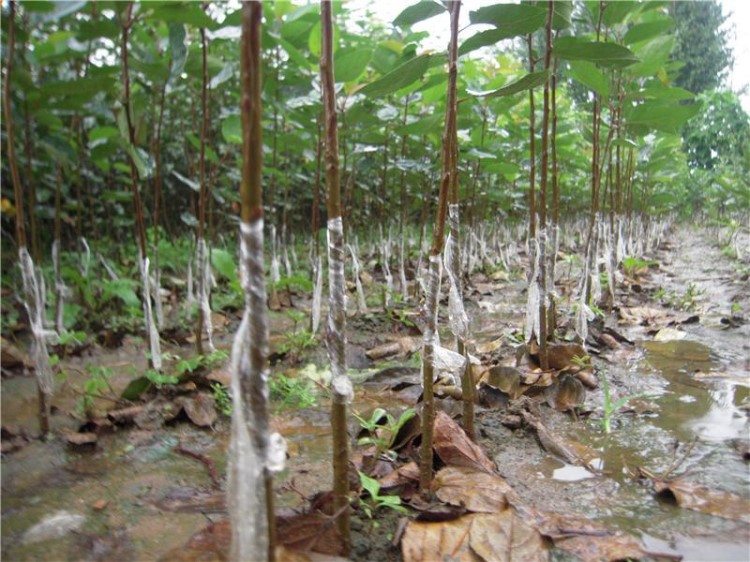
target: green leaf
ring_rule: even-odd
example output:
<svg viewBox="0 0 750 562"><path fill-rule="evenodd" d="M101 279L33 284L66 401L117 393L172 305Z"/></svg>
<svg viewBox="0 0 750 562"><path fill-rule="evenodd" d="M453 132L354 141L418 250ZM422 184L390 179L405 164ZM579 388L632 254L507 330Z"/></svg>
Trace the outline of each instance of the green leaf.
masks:
<svg viewBox="0 0 750 562"><path fill-rule="evenodd" d="M397 127L396 132L400 135L421 135L432 132L440 127L443 121L443 115L436 113L436 114L429 116L408 124Z"/></svg>
<svg viewBox="0 0 750 562"><path fill-rule="evenodd" d="M626 96L626 100L639 99L637 98L679 101L695 98L693 93L682 88L676 87L667 87L654 85L644 88L644 89Z"/></svg>
<svg viewBox="0 0 750 562"><path fill-rule="evenodd" d="M172 174L188 187L197 192L200 192L200 187L199 183L186 177L174 170L173 169Z"/></svg>
<svg viewBox="0 0 750 562"><path fill-rule="evenodd" d="M45 98L59 97L71 95L76 95L78 96L85 95L88 99L101 92L108 92L113 90L114 84L112 76L108 75L95 75L68 81L59 81L49 82L41 86L41 95Z"/></svg>
<svg viewBox="0 0 750 562"><path fill-rule="evenodd" d="M138 399L152 387L151 383L147 377L141 376L130 382L123 391L121 395L122 400L134 401Z"/></svg>
<svg viewBox="0 0 750 562"><path fill-rule="evenodd" d="M178 23L171 23L169 26L169 42L171 57L171 67L168 82L173 83L179 78L183 71L187 57L187 48L185 43L186 33L185 26Z"/></svg>
<svg viewBox="0 0 750 562"><path fill-rule="evenodd" d="M154 170L154 162L150 157L143 149L135 147L131 144L127 144L126 149L136 167L140 179L143 180L149 178L152 174Z"/></svg>
<svg viewBox="0 0 750 562"><path fill-rule="evenodd" d="M486 97L488 98L510 96L542 85L547 81L547 71L544 70L527 74L519 79L497 89L483 92L477 91L467 90L467 93L476 97Z"/></svg>
<svg viewBox="0 0 750 562"><path fill-rule="evenodd" d="M493 160L497 159L497 155L491 153L485 152L475 148L471 148L466 152L466 156L481 160Z"/></svg>
<svg viewBox="0 0 750 562"><path fill-rule="evenodd" d="M698 113L702 105L698 103L690 105L679 105L659 100L650 100L626 110L624 116L627 123L632 126L643 126L648 128L670 133L677 133L686 122Z"/></svg>
<svg viewBox="0 0 750 562"><path fill-rule="evenodd" d="M461 56L478 49L487 46L494 45L500 41L517 36L513 30L504 27L482 31L470 37L459 46L458 54Z"/></svg>
<svg viewBox="0 0 750 562"><path fill-rule="evenodd" d="M360 479L362 486L370 495L374 499L379 499L380 484L374 479L362 472L358 471Z"/></svg>
<svg viewBox="0 0 750 562"><path fill-rule="evenodd" d="M350 82L355 80L360 76L367 66L372 58L373 50L369 49L356 48L354 49L341 49L337 51L334 57L334 66L335 78L337 82Z"/></svg>
<svg viewBox="0 0 750 562"><path fill-rule="evenodd" d="M161 5L153 10L152 15L153 18L160 19L171 24L188 24L197 28L217 29L219 26L202 8L200 3L190 2L170 2Z"/></svg>
<svg viewBox="0 0 750 562"><path fill-rule="evenodd" d="M102 297L104 301L109 301L115 299L119 300L128 307L137 308L140 306L140 301L133 288L134 282L128 279L118 279L116 280L110 280L102 282Z"/></svg>
<svg viewBox="0 0 750 562"><path fill-rule="evenodd" d="M393 25L398 27L405 28L419 22L433 17L446 11L445 6L432 1L422 1L406 8L393 20Z"/></svg>
<svg viewBox="0 0 750 562"><path fill-rule="evenodd" d="M602 22L608 26L612 26L621 22L629 15L634 15L639 12L642 6L639 2L632 1L619 0L615 2L610 1L605 3L605 8L602 17Z"/></svg>
<svg viewBox="0 0 750 562"><path fill-rule="evenodd" d="M571 25L574 6L572 1L562 0L555 0L554 4L553 19L552 26L554 30L560 30L568 28Z"/></svg>
<svg viewBox="0 0 750 562"><path fill-rule="evenodd" d="M89 131L89 149L102 143L100 141L106 141L119 135L120 131L114 127L104 126L106 127L95 127Z"/></svg>
<svg viewBox="0 0 750 562"><path fill-rule="evenodd" d="M546 7L539 7L526 4L497 4L484 7L470 13L470 20L472 24L482 23L493 25L509 34L508 37L519 36L534 32L545 24L547 13Z"/></svg>
<svg viewBox="0 0 750 562"><path fill-rule="evenodd" d="M614 43L597 41L585 41L572 37L563 37L554 42L553 55L568 60L583 60L611 67L625 67L640 61L628 48Z"/></svg>
<svg viewBox="0 0 750 562"><path fill-rule="evenodd" d="M211 250L211 262L213 269L219 273L223 277L232 282L237 281L237 267L234 256L225 250L216 248Z"/></svg>
<svg viewBox="0 0 750 562"><path fill-rule="evenodd" d="M48 3L52 5L50 10L45 6L43 6L44 12L35 17L36 22L45 23L56 21L66 16L82 10L88 2L86 1L56 0ZM35 4L32 2L24 2L24 9L27 9L28 4Z"/></svg>
<svg viewBox="0 0 750 562"><path fill-rule="evenodd" d="M430 66L431 61L437 58L443 58L438 55L423 54L410 60L384 75L379 79L366 85L358 91L360 93L365 94L370 97L381 97L387 95L412 84L421 78Z"/></svg>
<svg viewBox="0 0 750 562"><path fill-rule="evenodd" d="M665 17L649 22L638 24L629 29L624 36L623 41L626 45L630 45L639 42L651 39L660 35L672 28L674 21L670 18Z"/></svg>
<svg viewBox="0 0 750 562"><path fill-rule="evenodd" d="M608 78L591 62L583 61L569 61L570 68L568 74L574 79L605 98L609 96L610 87Z"/></svg>
<svg viewBox="0 0 750 562"><path fill-rule="evenodd" d="M229 63L224 66L220 72L211 79L209 83L209 89L214 90L219 86L227 81L234 76L235 72L235 64Z"/></svg>
<svg viewBox="0 0 750 562"><path fill-rule="evenodd" d="M627 69L630 75L636 77L647 77L656 74L668 61L676 40L674 36L661 36L639 45L636 49L637 54L641 61Z"/></svg>
<svg viewBox="0 0 750 562"><path fill-rule="evenodd" d="M241 145L243 141L242 134L242 127L240 115L234 114L235 115L230 115L223 120L221 129L224 140L228 143Z"/></svg>

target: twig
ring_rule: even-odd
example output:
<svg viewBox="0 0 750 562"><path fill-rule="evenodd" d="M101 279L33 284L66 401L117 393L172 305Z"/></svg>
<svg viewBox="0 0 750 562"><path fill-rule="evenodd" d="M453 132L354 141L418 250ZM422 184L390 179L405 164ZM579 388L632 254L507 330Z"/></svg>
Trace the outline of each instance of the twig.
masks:
<svg viewBox="0 0 750 562"><path fill-rule="evenodd" d="M661 475L661 479L665 480L668 476L683 464L692 451L694 447L697 442L697 437L691 441L682 457L677 461L673 461L666 471Z"/></svg>
<svg viewBox="0 0 750 562"><path fill-rule="evenodd" d="M201 462L206 468L214 488L218 490L222 489L215 464L213 460L202 454L186 449L180 445L179 445L174 448L175 452L185 455Z"/></svg>

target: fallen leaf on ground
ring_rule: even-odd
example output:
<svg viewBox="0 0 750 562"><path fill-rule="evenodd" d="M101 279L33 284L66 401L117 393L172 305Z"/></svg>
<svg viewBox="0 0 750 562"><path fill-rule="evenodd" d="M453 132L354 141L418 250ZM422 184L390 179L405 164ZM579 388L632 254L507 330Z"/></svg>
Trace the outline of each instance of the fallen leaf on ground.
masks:
<svg viewBox="0 0 750 562"><path fill-rule="evenodd" d="M437 411L434 423L434 441L433 448L440 458L448 465L468 467L491 472L495 470L494 463L489 459L481 448L471 440L457 423L442 411Z"/></svg>
<svg viewBox="0 0 750 562"><path fill-rule="evenodd" d="M520 519L512 510L508 509L498 514L471 514L452 521L438 522L409 522L401 542L403 562L412 562L442 560L477 562L509 562L513 560L536 561L548 560L548 553L539 534Z"/></svg>
<svg viewBox="0 0 750 562"><path fill-rule="evenodd" d="M476 352L480 354L486 353L490 353L495 351L501 347L504 340L505 340L505 336L501 336L496 339L489 342L480 343L476 345Z"/></svg>
<svg viewBox="0 0 750 562"><path fill-rule="evenodd" d="M419 467L415 461L412 461L402 466L378 480L382 490L385 490L413 482L419 480Z"/></svg>
<svg viewBox="0 0 750 562"><path fill-rule="evenodd" d="M542 447L548 452L561 458L571 464L586 466L590 461L598 456L597 452L580 443L568 440L548 429L545 425L539 418L528 412L520 412L527 424L535 429Z"/></svg>
<svg viewBox="0 0 750 562"><path fill-rule="evenodd" d="M278 541L286 547L305 552L312 551L323 554L332 555L342 555L342 544L336 528L334 519L318 511L289 516L278 516L276 521Z"/></svg>
<svg viewBox="0 0 750 562"><path fill-rule="evenodd" d="M156 507L162 510L170 512L187 513L214 513L226 511L225 492L206 491L188 487L181 487L170 492L163 498L155 502Z"/></svg>
<svg viewBox="0 0 750 562"><path fill-rule="evenodd" d="M519 512L524 520L538 530L540 534L553 541L556 547L573 555L584 562L594 562L639 559L644 556L644 552L637 540L630 536L619 531L611 531L599 523L580 515L565 513L546 512L525 506L521 506Z"/></svg>
<svg viewBox="0 0 750 562"><path fill-rule="evenodd" d="M413 337L402 337L397 340L377 346L366 351L366 356L373 360L377 360L399 355L408 355L419 349L421 345L421 339Z"/></svg>
<svg viewBox="0 0 750 562"><path fill-rule="evenodd" d="M429 562L448 559L452 561L467 562L476 562L482 560L470 551L468 538L472 517L479 517L479 515L470 515L461 518L442 522L420 522L412 521L408 523L401 542L402 555L404 562Z"/></svg>
<svg viewBox="0 0 750 562"><path fill-rule="evenodd" d="M469 541L471 550L486 562L541 561L549 560L549 553L540 534L532 527L527 524L512 509L508 509L497 515L486 515L473 518L469 535Z"/></svg>
<svg viewBox="0 0 750 562"><path fill-rule="evenodd" d="M680 507L726 519L750 522L750 513L748 500L734 494L720 490L716 490L700 483L678 480L668 481L654 480L655 489L659 497L674 500Z"/></svg>
<svg viewBox="0 0 750 562"><path fill-rule="evenodd" d="M450 466L439 471L435 476L432 487L439 499L451 505L463 505L467 510L478 513L497 513L503 511L508 505L508 495L513 495L513 491L509 484L499 475L464 467Z"/></svg>
<svg viewBox="0 0 750 562"><path fill-rule="evenodd" d="M624 560L638 560L644 557L645 553L635 539L621 532L603 535L579 535L555 541L555 547L574 555L577 559L583 562L612 562Z"/></svg>
<svg viewBox="0 0 750 562"><path fill-rule="evenodd" d="M72 445L77 446L87 446L94 445L98 442L98 437L96 433L84 432L86 433L72 432L65 432L64 435L67 442Z"/></svg>
<svg viewBox="0 0 750 562"><path fill-rule="evenodd" d="M545 397L549 406L554 408L559 411L563 412L571 410L583 403L585 399L585 390L581 381L577 378L571 375L563 373L556 378L554 383L545 389Z"/></svg>
<svg viewBox="0 0 750 562"><path fill-rule="evenodd" d="M23 351L5 338L0 338L0 363L3 369L12 369L20 367L32 367L33 363Z"/></svg>
<svg viewBox="0 0 750 562"><path fill-rule="evenodd" d="M218 416L215 407L215 401L213 397L206 393L201 392L191 397L183 397L179 402L189 419L196 425L200 427L208 427L212 426L216 423Z"/></svg>
<svg viewBox="0 0 750 562"><path fill-rule="evenodd" d="M654 337L654 341L661 342L682 340L686 338L688 334L686 332L672 328L667 327L660 329Z"/></svg>

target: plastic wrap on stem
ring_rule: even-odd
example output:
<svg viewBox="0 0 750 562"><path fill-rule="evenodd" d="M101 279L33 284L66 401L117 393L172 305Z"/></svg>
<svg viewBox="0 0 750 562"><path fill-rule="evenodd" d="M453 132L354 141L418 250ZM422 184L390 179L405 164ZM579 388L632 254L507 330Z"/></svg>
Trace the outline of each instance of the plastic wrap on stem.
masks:
<svg viewBox="0 0 750 562"><path fill-rule="evenodd" d="M458 237L459 229L459 205L453 204L448 206L450 232L445 245L444 256L444 262L449 281L449 325L453 334L462 340L467 339L469 334L469 322L463 304L459 274L459 241Z"/></svg>
<svg viewBox="0 0 750 562"><path fill-rule="evenodd" d="M271 263L270 274L272 283L275 284L279 282L280 278L280 266L279 261L277 255L277 244L276 229L274 225L271 225Z"/></svg>
<svg viewBox="0 0 750 562"><path fill-rule="evenodd" d="M391 306L391 296L393 293L393 279L389 264L390 259L389 246L390 242L385 242L382 247L383 261L383 270L386 283L385 307Z"/></svg>
<svg viewBox="0 0 750 562"><path fill-rule="evenodd" d="M45 395L51 396L54 391L54 380L49 362L49 357L47 349L47 336L54 334L45 330L43 322L45 305L44 300L44 293L41 289L32 258L25 247L20 247L19 252L19 262L21 267L24 290L24 303L29 319L34 340L32 355L35 365L35 369L38 386Z"/></svg>
<svg viewBox="0 0 750 562"><path fill-rule="evenodd" d="M346 339L346 296L345 292L343 222L341 217L335 217L328 220L327 232L329 271L329 311L325 338L329 356L331 362L333 399L349 403L353 397L353 392L347 378L345 357Z"/></svg>
<svg viewBox="0 0 750 562"><path fill-rule="evenodd" d="M354 249L351 245L347 245L352 259L352 274L355 280L357 296L357 308L360 313L365 313L367 309L363 287L359 276L360 266L355 253Z"/></svg>
<svg viewBox="0 0 750 562"><path fill-rule="evenodd" d="M399 265L399 279L402 297L405 303L408 301L408 287L405 270L404 240L402 239L400 244Z"/></svg>
<svg viewBox="0 0 750 562"><path fill-rule="evenodd" d="M152 296L154 300L154 313L155 313L157 329L160 330L164 327L163 309L161 299L161 270L155 269L152 281Z"/></svg>
<svg viewBox="0 0 750 562"><path fill-rule="evenodd" d="M311 330L313 334L317 333L320 321L322 298L323 280L322 257L318 256L314 265L315 279L312 302L312 313Z"/></svg>
<svg viewBox="0 0 750 562"><path fill-rule="evenodd" d="M144 318L146 328L149 338L149 342L151 357L151 363L154 369L161 370L162 364L159 335L154 322L150 297L149 257L143 257L139 250L139 261L141 277Z"/></svg>
<svg viewBox="0 0 750 562"><path fill-rule="evenodd" d="M244 395L244 380L252 377L250 362L250 344L249 333L250 315L249 304L246 305L245 313L234 340L230 365L232 380L232 396L233 404L227 491L227 499L232 525L232 543L231 560L250 560L268 550L268 528L266 510L266 495L263 470L265 461L266 447L258 448L256 436L251 435L257 428L254 411L248 404ZM244 235L241 243L245 243Z"/></svg>
<svg viewBox="0 0 750 562"><path fill-rule="evenodd" d="M203 328L206 332L208 343L208 348L212 353L215 349L212 336L213 336L212 314L209 301L212 273L208 257L208 252L207 247L203 238L198 238L197 245L198 279L199 279L198 296L203 318Z"/></svg>
<svg viewBox="0 0 750 562"><path fill-rule="evenodd" d="M89 270L91 259L91 250L85 238L82 236L79 240L84 249L83 257L79 266L79 271L83 277L88 277Z"/></svg>
<svg viewBox="0 0 750 562"><path fill-rule="evenodd" d="M426 297L422 310L422 314L425 324L423 339L424 352L423 363L434 364L434 356L433 352L434 340L436 334L437 322L438 295L440 290L441 260L439 255L430 255L429 260L429 267L427 270Z"/></svg>
<svg viewBox="0 0 750 562"><path fill-rule="evenodd" d="M534 250L534 258L531 277L529 282L526 313L525 317L524 330L525 340L529 341L533 335L539 344L540 325L539 308L542 297L539 282L539 262L541 253L539 244L536 239L532 239L530 243Z"/></svg>
<svg viewBox="0 0 750 562"><path fill-rule="evenodd" d="M53 240L52 253L56 301L55 308L55 329L59 335L65 331L64 324L64 318L63 314L64 308L64 300L67 293L67 288L64 283L62 278L61 271L59 249L60 251L60 244L58 240Z"/></svg>

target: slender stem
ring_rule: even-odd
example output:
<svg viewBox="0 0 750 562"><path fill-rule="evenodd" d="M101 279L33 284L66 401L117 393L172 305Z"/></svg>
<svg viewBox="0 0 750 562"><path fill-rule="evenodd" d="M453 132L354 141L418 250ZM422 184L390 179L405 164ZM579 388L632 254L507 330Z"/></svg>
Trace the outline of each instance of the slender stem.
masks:
<svg viewBox="0 0 750 562"><path fill-rule="evenodd" d="M547 18L545 29L545 50L544 67L547 74L543 92L543 107L541 141L541 167L539 211L539 219L540 227L545 235L541 237L540 245L546 245L548 237L545 230L547 225L547 195L549 156L549 133L550 97L550 81L549 72L551 64L552 40L552 19L554 11L553 1L549 0ZM540 246L541 253L539 265L541 298L539 305L540 329L539 339L540 349L540 365L543 370L549 369L547 346L548 332L547 300L548 296L547 289L547 279L546 248Z"/></svg>
<svg viewBox="0 0 750 562"><path fill-rule="evenodd" d="M434 376L434 347L433 336L437 327L437 315L438 299L437 290L440 256L443 250L448 199L456 169L452 169L452 165L455 161L453 153L455 144L457 104L456 90L458 49L457 43L460 2L456 1L448 4L451 34L448 57L449 65L445 124L443 134L442 170L436 222L433 231L432 247L430 253L430 270L428 294L424 307L427 325L423 345L423 381L422 440L420 452L420 490L424 495L429 491L433 474L433 429L435 410L433 382Z"/></svg>
<svg viewBox="0 0 750 562"><path fill-rule="evenodd" d="M334 512L336 516L336 527L341 538L344 557L349 554L351 546L348 472L349 468L349 442L347 428L347 403L351 398L351 384L347 380L345 359L346 337L346 314L344 298L344 244L340 187L338 131L333 60L333 25L332 4L331 0L322 0L321 6L322 44L320 61L326 142L325 147L325 171L327 190L329 277L329 318L326 339L333 372L332 389L331 420L333 437L333 476Z"/></svg>

